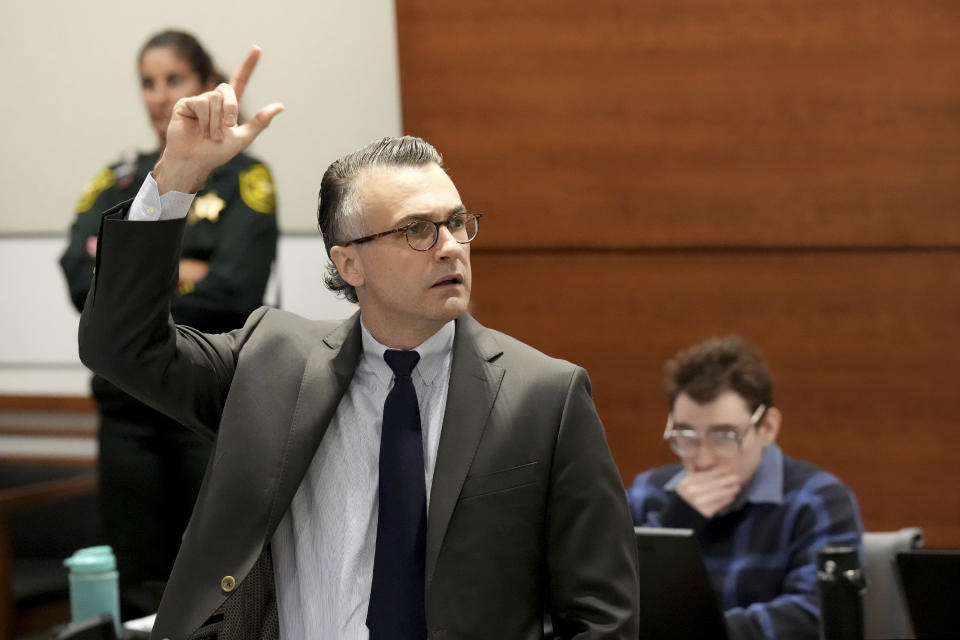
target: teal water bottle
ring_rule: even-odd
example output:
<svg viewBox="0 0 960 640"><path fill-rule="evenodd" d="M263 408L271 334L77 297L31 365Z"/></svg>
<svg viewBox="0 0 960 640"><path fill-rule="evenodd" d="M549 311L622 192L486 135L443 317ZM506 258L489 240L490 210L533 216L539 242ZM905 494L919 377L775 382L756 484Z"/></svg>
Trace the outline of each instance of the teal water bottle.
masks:
<svg viewBox="0 0 960 640"><path fill-rule="evenodd" d="M116 569L116 560L110 546L103 545L78 550L70 557L64 560L64 565L70 569L69 584L72 622L77 622L106 613L112 615L118 639L122 635L119 606L118 573Z"/></svg>

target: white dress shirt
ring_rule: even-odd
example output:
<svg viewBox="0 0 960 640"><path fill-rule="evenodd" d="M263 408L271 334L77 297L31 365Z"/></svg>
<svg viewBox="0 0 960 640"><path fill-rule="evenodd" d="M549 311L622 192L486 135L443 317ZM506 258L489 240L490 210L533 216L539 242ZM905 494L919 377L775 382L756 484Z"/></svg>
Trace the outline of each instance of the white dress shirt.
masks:
<svg viewBox="0 0 960 640"><path fill-rule="evenodd" d="M366 620L373 570L378 514L379 453L383 407L395 376L382 357L386 347L375 340L364 326L362 330L363 350L354 376L291 504L272 539L281 638L368 639ZM424 475L428 504L449 384L455 326L452 321L415 349L422 356L412 375L420 408L424 459Z"/></svg>
<svg viewBox="0 0 960 640"><path fill-rule="evenodd" d="M196 194L176 191L169 191L161 196L159 193L157 184L151 173L149 173L133 202L127 214L127 220L134 221L151 221L176 219L186 217Z"/></svg>

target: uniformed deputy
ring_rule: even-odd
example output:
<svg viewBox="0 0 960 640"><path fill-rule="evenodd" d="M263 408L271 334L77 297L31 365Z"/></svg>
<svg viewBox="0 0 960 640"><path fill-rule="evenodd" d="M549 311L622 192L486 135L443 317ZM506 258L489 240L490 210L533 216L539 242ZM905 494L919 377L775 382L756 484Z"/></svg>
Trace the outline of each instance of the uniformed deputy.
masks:
<svg viewBox="0 0 960 640"><path fill-rule="evenodd" d="M102 378L94 377L91 386L100 411L99 464L102 507L106 534L117 555L121 586L122 614L124 619L156 611L160 587L168 577L197 494L212 444L126 394ZM262 304L275 253L278 233L273 182L266 165L242 153L212 174L190 209L181 256L178 294L171 303L174 320L206 332L224 332L240 327L248 315ZM178 99L211 89L224 79L193 35L167 30L150 38L140 51L138 66L144 103L162 150L173 106ZM67 249L60 260L74 305L82 310L95 265L96 245L101 212L134 197L158 158L159 151L143 154L129 153L119 162L102 170L88 185L80 198Z"/></svg>

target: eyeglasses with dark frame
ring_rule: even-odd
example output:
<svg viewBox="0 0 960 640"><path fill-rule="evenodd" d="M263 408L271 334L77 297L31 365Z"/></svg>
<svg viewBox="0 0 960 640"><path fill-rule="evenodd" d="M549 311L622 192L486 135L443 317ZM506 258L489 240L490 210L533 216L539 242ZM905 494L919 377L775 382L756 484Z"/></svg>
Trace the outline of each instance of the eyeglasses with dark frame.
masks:
<svg viewBox="0 0 960 640"><path fill-rule="evenodd" d="M672 411L668 416L666 427L662 438L676 455L682 458L695 456L704 442L719 457L732 457L738 455L742 450L742 444L751 428L755 428L762 421L767 409L766 405L760 404L751 416L749 425L741 430L728 426L717 427L709 429L703 437L695 429L682 427L676 429Z"/></svg>
<svg viewBox="0 0 960 640"><path fill-rule="evenodd" d="M479 220L484 214L464 211L452 214L447 220L438 222L427 219L416 219L400 227L345 242L343 246L365 243L383 237L399 233L404 233L408 246L417 251L427 251L434 247L439 239L439 226L446 226L453 237L459 244L468 244L477 236L479 229Z"/></svg>

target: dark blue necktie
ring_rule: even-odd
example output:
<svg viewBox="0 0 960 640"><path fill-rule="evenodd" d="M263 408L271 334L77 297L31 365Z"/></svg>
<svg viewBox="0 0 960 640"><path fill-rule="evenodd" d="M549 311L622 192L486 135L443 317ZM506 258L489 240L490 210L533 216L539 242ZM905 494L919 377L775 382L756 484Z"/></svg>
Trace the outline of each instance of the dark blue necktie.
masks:
<svg viewBox="0 0 960 640"><path fill-rule="evenodd" d="M415 351L386 350L384 359L394 372L394 385L387 397L384 405L379 464L379 503L376 545L371 591L367 619L370 640L424 640L426 636L424 592L426 521L426 497L422 440L419 408L411 374L421 356Z"/></svg>

